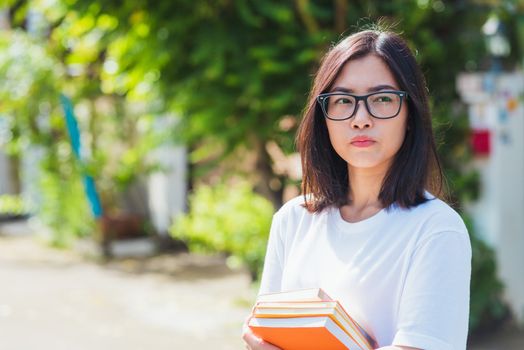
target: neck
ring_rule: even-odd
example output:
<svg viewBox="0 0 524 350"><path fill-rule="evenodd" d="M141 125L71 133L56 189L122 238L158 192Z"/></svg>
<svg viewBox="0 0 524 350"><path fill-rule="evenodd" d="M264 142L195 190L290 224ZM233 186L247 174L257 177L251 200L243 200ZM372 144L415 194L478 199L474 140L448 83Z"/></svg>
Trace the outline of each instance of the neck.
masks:
<svg viewBox="0 0 524 350"><path fill-rule="evenodd" d="M382 208L382 204L379 200L379 195L383 180L386 172L382 169L372 168L354 168L348 165L348 169L350 181L350 199L351 197L350 205L355 209L359 210L369 208Z"/></svg>

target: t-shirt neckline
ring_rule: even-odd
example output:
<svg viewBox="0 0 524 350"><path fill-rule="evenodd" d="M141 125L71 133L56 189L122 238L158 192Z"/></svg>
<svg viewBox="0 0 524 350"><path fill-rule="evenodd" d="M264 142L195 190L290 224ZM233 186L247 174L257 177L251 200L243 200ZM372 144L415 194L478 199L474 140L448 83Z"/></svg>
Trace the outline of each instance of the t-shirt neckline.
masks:
<svg viewBox="0 0 524 350"><path fill-rule="evenodd" d="M364 231L375 226L381 222L387 214L387 208L383 208L379 211L370 217L357 222L349 222L343 219L342 214L341 216L340 208L336 207L332 207L330 211L330 215L334 223L339 230L346 232L352 233Z"/></svg>

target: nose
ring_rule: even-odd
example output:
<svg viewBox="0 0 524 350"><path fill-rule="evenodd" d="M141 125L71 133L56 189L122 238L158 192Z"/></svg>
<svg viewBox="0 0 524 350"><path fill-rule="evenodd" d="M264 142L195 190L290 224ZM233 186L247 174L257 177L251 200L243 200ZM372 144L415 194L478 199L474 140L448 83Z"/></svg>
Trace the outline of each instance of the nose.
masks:
<svg viewBox="0 0 524 350"><path fill-rule="evenodd" d="M354 116L350 119L351 123L351 127L357 129L363 129L370 128L372 125L372 117L369 113L366 106L364 101L358 101L357 105L355 106L356 110Z"/></svg>

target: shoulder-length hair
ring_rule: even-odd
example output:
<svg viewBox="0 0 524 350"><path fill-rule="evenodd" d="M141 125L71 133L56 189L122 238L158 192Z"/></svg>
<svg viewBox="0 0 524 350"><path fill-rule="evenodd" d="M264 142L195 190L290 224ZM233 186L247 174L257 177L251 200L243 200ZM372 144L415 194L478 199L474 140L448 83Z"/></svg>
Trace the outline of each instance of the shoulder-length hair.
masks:
<svg viewBox="0 0 524 350"><path fill-rule="evenodd" d="M347 163L339 156L331 145L324 116L316 98L319 94L328 92L344 65L349 61L370 55L374 55L382 59L390 69L401 90L407 92L408 119L406 136L383 181L379 196L382 205L387 208L394 203L404 208L410 208L427 201L425 189L438 197L443 196L443 178L442 169L438 158L432 129L426 82L413 54L404 40L398 35L389 31L373 30L365 30L349 36L330 49L322 60L314 81L296 138L296 144L301 156L302 172L302 191L305 201L305 207L311 212L319 212L329 206L340 207L351 202L349 190L350 182Z"/></svg>

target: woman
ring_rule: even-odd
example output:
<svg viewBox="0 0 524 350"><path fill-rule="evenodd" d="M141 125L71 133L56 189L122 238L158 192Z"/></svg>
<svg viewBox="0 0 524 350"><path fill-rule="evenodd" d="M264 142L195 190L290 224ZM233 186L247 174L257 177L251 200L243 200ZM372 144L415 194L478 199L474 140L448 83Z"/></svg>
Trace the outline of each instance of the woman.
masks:
<svg viewBox="0 0 524 350"><path fill-rule="evenodd" d="M334 299L338 300L348 312L375 340L380 349L462 350L466 348L469 307L469 287L471 268L471 246L465 225L458 214L441 200L442 176L432 132L426 84L412 52L399 36L388 31L369 30L350 35L330 50L323 59L315 80L297 137L297 142L302 160L304 195L287 202L274 216L269 239L260 292L264 293L321 287ZM278 348L260 339L245 326L243 336L247 348L270 350Z"/></svg>

